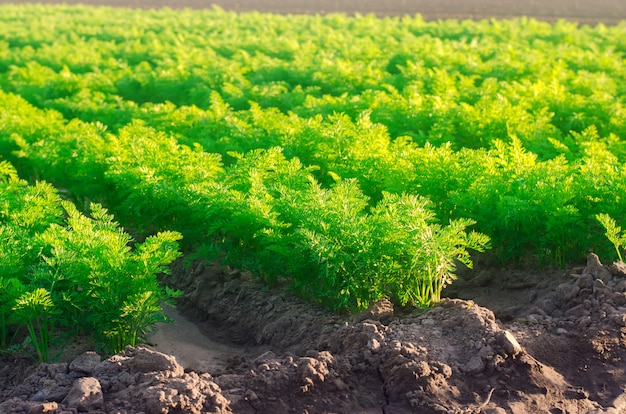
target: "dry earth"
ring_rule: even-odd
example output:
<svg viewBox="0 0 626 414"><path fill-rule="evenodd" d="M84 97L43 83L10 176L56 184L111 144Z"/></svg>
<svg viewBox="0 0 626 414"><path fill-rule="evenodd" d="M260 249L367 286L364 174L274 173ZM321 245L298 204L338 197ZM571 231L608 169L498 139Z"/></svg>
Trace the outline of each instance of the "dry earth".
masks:
<svg viewBox="0 0 626 414"><path fill-rule="evenodd" d="M152 345L130 349L106 359L90 351L58 363L36 365L21 357L4 358L0 367L0 413L386 413L626 413L626 265L603 266L595 255L590 255L586 268L539 273L487 270L461 272L461 278L446 295L476 298L472 300L447 298L427 313L394 310L392 302L381 301L362 314L342 317L330 314L279 291L265 289L244 272L223 270L216 265L195 264L187 270L179 262L165 282L184 290L177 309L197 324L191 324L185 319L152 337Z"/></svg>
<svg viewBox="0 0 626 414"><path fill-rule="evenodd" d="M527 16L548 21L566 19L591 24L599 23L614 24L626 18L626 2L622 0L408 0L175 0L32 0L0 0L0 4L5 3L33 3L54 4L59 3L141 8L157 8L161 7L180 8L208 8L216 5L226 10L241 11L258 11L288 14L303 13L310 14L339 12L352 14L357 13L363 14L374 13L380 16L412 15L419 13L426 19L460 19L507 18L519 16Z"/></svg>

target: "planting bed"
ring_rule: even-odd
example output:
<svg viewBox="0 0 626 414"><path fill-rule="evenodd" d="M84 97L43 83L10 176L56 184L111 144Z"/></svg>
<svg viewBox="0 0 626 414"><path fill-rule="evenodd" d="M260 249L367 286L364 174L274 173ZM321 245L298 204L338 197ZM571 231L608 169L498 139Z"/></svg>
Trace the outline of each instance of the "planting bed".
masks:
<svg viewBox="0 0 626 414"><path fill-rule="evenodd" d="M4 359L0 373L0 413L54 412L241 413L443 413L623 413L626 409L626 268L621 264L604 267L593 254L584 268L539 273L489 269L460 272L461 278L440 305L427 312L395 312L391 303L383 300L359 315L339 316L329 314L279 291L266 290L244 272L224 270L215 265L196 264L187 269L179 262L165 282L184 290L177 308L217 342L204 341L190 324L183 330L164 325L147 347L129 348L124 352L103 360L95 353L82 354L78 347L60 363L36 365L23 358ZM158 351L174 353L175 358Z"/></svg>

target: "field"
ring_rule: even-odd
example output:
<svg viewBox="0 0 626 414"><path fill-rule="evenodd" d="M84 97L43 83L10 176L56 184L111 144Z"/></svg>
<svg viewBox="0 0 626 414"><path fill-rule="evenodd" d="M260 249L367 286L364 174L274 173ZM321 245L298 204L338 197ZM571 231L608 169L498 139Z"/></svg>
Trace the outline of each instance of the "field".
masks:
<svg viewBox="0 0 626 414"><path fill-rule="evenodd" d="M0 227L3 244L0 250L0 338L3 351L3 412L62 409L164 412L620 412L626 411L626 301L625 236L626 144L626 24L587 26L541 14L548 23L526 17L507 20L428 21L419 15L394 17L243 13L221 10L120 9L80 6L0 5ZM164 303L174 304L220 345L161 326L154 337L150 329L169 317L188 323ZM70 364L29 365L28 355L43 362L73 360L82 348L117 355L101 363L98 354L84 354ZM586 21L613 23L599 3ZM137 345L176 355L184 367L168 357ZM398 14L371 9L381 16ZM81 337L81 347L68 346ZM219 358L205 352L219 349Z"/></svg>

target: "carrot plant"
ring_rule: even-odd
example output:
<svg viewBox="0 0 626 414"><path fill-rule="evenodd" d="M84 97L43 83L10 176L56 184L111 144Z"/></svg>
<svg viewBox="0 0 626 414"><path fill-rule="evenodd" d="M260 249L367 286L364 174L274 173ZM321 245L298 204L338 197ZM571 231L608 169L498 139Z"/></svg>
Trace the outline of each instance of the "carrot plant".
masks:
<svg viewBox="0 0 626 414"><path fill-rule="evenodd" d="M16 323L26 326L29 336L30 341L34 347L38 360L47 363L50 359L49 351L50 337L55 319L59 312L55 307L49 291L43 288L36 288L35 290L24 293L14 300L15 306L11 309L15 314L14 319Z"/></svg>
<svg viewBox="0 0 626 414"><path fill-rule="evenodd" d="M340 180L330 188L323 188L312 175L314 170L302 166L298 160L288 160L276 149L239 155L238 162L227 170L232 189L238 191L240 203L232 217L230 235L238 235L236 246L229 246L228 258L255 257L259 271L270 281L286 278L292 289L304 297L334 309L360 309L383 296L391 297L402 305L429 306L439 301L441 290L452 280L456 259L471 266L468 249L482 251L489 246L486 235L465 231L473 223L468 220L454 221L444 226L438 224L427 200L411 195L396 196L388 193L372 208L356 180ZM247 229L247 233L237 232L235 228Z"/></svg>
<svg viewBox="0 0 626 414"><path fill-rule="evenodd" d="M163 232L149 237L142 243L130 248L131 237L123 231L108 212L99 205L92 204L90 217L82 215L71 203L63 201L62 205L67 215L66 226L52 225L39 236L46 245L42 253L43 265L32 275L49 287L59 309L63 310L64 322L67 328L73 327L84 333L93 333L97 340L109 350L118 351L128 344L136 343L137 339L145 339L145 333L155 321L164 320L160 305L161 301L172 299L172 295L159 285L156 275L167 271L166 265L179 256L178 247L179 233ZM141 296L150 293L146 298Z"/></svg>
<svg viewBox="0 0 626 414"><path fill-rule="evenodd" d="M40 325L47 327L46 309L52 307L49 301L48 292L40 291L35 294L28 289L32 288L24 278L41 247L33 237L45 229L49 224L60 220L59 199L50 185L39 183L34 186L28 186L18 178L17 173L13 166L5 161L0 161L0 348L5 350L16 337L16 325L23 324L28 327L29 335L39 357L47 360L47 333L36 329ZM18 305L18 310L13 308Z"/></svg>
<svg viewBox="0 0 626 414"><path fill-rule="evenodd" d="M489 237L475 232L467 233L466 228L473 223L468 220L454 221L444 226L436 224L434 214L430 209L428 201L412 195L396 195L384 193L383 198L369 213L364 210L363 196L355 185L354 181L346 181L327 191L321 191L316 205L309 206L315 213L317 223L313 223L312 217L307 224L296 231L298 247L318 270L312 273L294 273L294 286L322 301L327 301L334 306L351 309L364 307L383 296L388 296L401 305L430 306L440 301L441 290L453 280L456 260L472 267L468 250L484 251L488 246Z"/></svg>
<svg viewBox="0 0 626 414"><path fill-rule="evenodd" d="M626 249L626 234L622 232L622 228L618 226L615 220L606 214L599 214L595 217L602 225L606 231L605 235L614 247L619 261L623 263L623 259L621 254L620 249Z"/></svg>
<svg viewBox="0 0 626 414"><path fill-rule="evenodd" d="M54 334L58 328L74 333L92 335L106 351L116 351L145 339L145 335L154 323L166 319L160 306L162 301L171 300L178 293L159 286L156 276L167 271L167 265L179 255L178 247L179 233L163 232L149 237L142 243L131 246L131 237L125 233L102 206L92 203L90 216L82 215L71 202L62 201L52 186L41 182L31 185L20 179L11 165L3 160L0 164L0 275L0 343L5 350L16 339L19 327L23 326L39 360L48 361L50 344L59 340Z"/></svg>

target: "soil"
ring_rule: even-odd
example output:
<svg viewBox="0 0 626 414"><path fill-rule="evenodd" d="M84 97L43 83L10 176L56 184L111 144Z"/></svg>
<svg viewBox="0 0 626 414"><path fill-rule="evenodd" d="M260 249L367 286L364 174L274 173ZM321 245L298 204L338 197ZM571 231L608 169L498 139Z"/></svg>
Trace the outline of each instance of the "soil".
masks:
<svg viewBox="0 0 626 414"><path fill-rule="evenodd" d="M0 413L8 413L382 413L626 413L626 264L604 266L592 253L585 268L537 272L488 269L459 272L460 279L447 290L441 303L427 312L395 308L390 301L382 300L360 314L338 316L301 301L288 293L263 287L246 272L220 268L218 264L195 263L188 268L178 261L162 282L185 291L176 308L167 308L175 323L161 325L148 344L106 358L77 346L57 363L38 365L21 356L3 357L0 366Z"/></svg>
<svg viewBox="0 0 626 414"><path fill-rule="evenodd" d="M603 23L608 24L615 24L626 18L626 3L622 0L551 0L547 1L533 0L184 0L64 0L62 3L137 8L208 8L216 5L226 10L245 12L256 11L289 14L344 13L353 14L366 14L373 13L380 16L414 15L420 13L426 20L449 19L467 19L506 18L526 16L548 21L564 19L589 24ZM61 3L59 0L0 0L0 4L5 3L32 3L52 4Z"/></svg>

